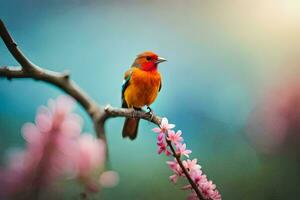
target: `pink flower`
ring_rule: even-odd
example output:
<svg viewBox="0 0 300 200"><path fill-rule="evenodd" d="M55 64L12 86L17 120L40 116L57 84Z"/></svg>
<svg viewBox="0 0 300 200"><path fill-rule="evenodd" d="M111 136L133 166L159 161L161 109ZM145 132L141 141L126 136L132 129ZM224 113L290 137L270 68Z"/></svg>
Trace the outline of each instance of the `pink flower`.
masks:
<svg viewBox="0 0 300 200"><path fill-rule="evenodd" d="M199 170L191 171L190 174L191 177L194 182L199 185L199 184L203 182L207 182L207 177L204 173L203 175L202 172L199 168Z"/></svg>
<svg viewBox="0 0 300 200"><path fill-rule="evenodd" d="M170 181L174 183L176 183L178 179L179 176L176 174L172 174L174 175L169 176Z"/></svg>
<svg viewBox="0 0 300 200"><path fill-rule="evenodd" d="M105 147L103 142L94 138L90 135L80 135L82 124L82 120L78 115L71 113L74 103L71 98L65 96L61 96L54 100L49 100L49 107L41 106L37 113L35 124L31 123L26 123L23 127L23 136L27 143L25 149L10 156L10 161L6 169L0 169L0 187L6 188L0 192L0 198L4 197L8 199L13 198L17 195L25 193L30 194L43 187L48 187L53 185L57 181L67 177L76 180L80 180L86 187L88 191L96 192L100 188L97 179L92 179L98 169L102 169L104 164L105 152Z"/></svg>
<svg viewBox="0 0 300 200"><path fill-rule="evenodd" d="M174 124L170 124L168 123L168 119L166 118L162 118L161 125L160 123L160 128L157 127L152 129L153 132L158 133L165 133L165 135L168 131L169 130L173 129L175 126Z"/></svg>
<svg viewBox="0 0 300 200"><path fill-rule="evenodd" d="M113 187L117 185L119 181L119 175L114 171L106 171L102 173L99 178L99 183L104 187L109 188Z"/></svg>
<svg viewBox="0 0 300 200"><path fill-rule="evenodd" d="M193 190L192 193L188 196L187 200L199 200L199 199L197 195Z"/></svg>
<svg viewBox="0 0 300 200"><path fill-rule="evenodd" d="M73 99L68 96L61 95L54 100L55 99L51 99L48 101L48 105L52 113L56 113L54 114L57 116L61 115L64 116L69 113L71 113L74 108L75 102Z"/></svg>
<svg viewBox="0 0 300 200"><path fill-rule="evenodd" d="M175 145L181 142L182 140L183 142L183 138L181 136L182 132L180 130L175 133L175 131L171 130L169 130L168 133L167 139L175 144Z"/></svg>
<svg viewBox="0 0 300 200"><path fill-rule="evenodd" d="M166 155L168 156L172 155L171 154L167 148L167 144L162 140L157 142L158 148L158 154L162 154L160 153L165 152Z"/></svg>
<svg viewBox="0 0 300 200"><path fill-rule="evenodd" d="M186 144L182 144L180 143L176 145L176 153L180 155L185 155L183 156L189 157L189 153L190 154L193 152L190 150L186 149Z"/></svg>
<svg viewBox="0 0 300 200"><path fill-rule="evenodd" d="M163 140L165 135L163 134L165 133L159 133L157 137L158 142L159 141L162 141Z"/></svg>
<svg viewBox="0 0 300 200"><path fill-rule="evenodd" d="M221 200L221 196L218 190L215 190L215 185L210 182L206 182L206 184L202 184L204 185L200 188L201 193L204 197L205 199L216 200ZM196 191L192 191L192 193L188 196L187 200L200 200L195 192Z"/></svg>
<svg viewBox="0 0 300 200"><path fill-rule="evenodd" d="M192 188L193 187L189 184L184 186L180 189L185 190L191 190Z"/></svg>
<svg viewBox="0 0 300 200"><path fill-rule="evenodd" d="M165 135L164 133L160 133L157 138L158 142L157 140L158 150L158 154L162 154L160 153L165 152L166 155L168 156L172 155L171 154L167 148L167 144L165 142Z"/></svg>
<svg viewBox="0 0 300 200"><path fill-rule="evenodd" d="M208 181L200 183L199 188L204 197L208 199L209 198L210 198L213 193L214 195L214 191L216 187L216 185L211 182L213 181Z"/></svg>
<svg viewBox="0 0 300 200"><path fill-rule="evenodd" d="M168 161L166 162L170 168L175 174L170 176L169 179L174 183L176 183L178 179L178 177L183 176L183 173L181 168L178 163L176 159L173 160L175 161Z"/></svg>
<svg viewBox="0 0 300 200"><path fill-rule="evenodd" d="M178 175L182 175L182 170L176 159L175 160L175 157L173 161L168 161L166 162L172 171Z"/></svg>
<svg viewBox="0 0 300 200"><path fill-rule="evenodd" d="M158 143L158 154L162 154L161 153L166 151L167 149L166 144L162 142L163 143Z"/></svg>
<svg viewBox="0 0 300 200"><path fill-rule="evenodd" d="M210 195L210 198L213 200L221 200L221 195L218 190L214 190Z"/></svg>
<svg viewBox="0 0 300 200"><path fill-rule="evenodd" d="M77 139L78 151L75 160L77 166L78 174L77 173L78 178L85 179L89 179L89 176L98 169L103 166L104 162L105 152L105 146L104 142L98 139L93 138L92 136L88 134L84 134Z"/></svg>
<svg viewBox="0 0 300 200"><path fill-rule="evenodd" d="M196 171L201 169L201 166L197 164L197 159L189 160L190 159L182 161L183 164L185 168L189 170L190 171Z"/></svg>

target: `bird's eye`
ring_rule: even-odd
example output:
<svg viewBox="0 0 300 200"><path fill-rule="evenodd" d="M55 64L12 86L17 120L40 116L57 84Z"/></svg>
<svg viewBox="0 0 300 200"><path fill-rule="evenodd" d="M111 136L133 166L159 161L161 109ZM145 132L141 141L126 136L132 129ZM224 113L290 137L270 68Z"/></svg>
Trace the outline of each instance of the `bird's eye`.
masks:
<svg viewBox="0 0 300 200"><path fill-rule="evenodd" d="M145 58L149 61L152 59L150 58L152 57L148 56Z"/></svg>

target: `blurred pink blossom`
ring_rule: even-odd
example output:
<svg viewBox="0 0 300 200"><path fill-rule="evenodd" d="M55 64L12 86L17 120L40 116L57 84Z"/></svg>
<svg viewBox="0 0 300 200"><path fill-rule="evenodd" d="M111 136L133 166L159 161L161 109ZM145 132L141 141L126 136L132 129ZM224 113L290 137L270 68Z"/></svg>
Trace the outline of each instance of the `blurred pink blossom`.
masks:
<svg viewBox="0 0 300 200"><path fill-rule="evenodd" d="M291 152L296 153L299 148L300 140L300 81L285 83L281 86L276 86L265 93L255 110L250 116L248 126L248 136L257 149L265 153Z"/></svg>
<svg viewBox="0 0 300 200"><path fill-rule="evenodd" d="M76 114L72 113L74 106L74 102L70 97L64 96L60 96L55 100L49 100L48 107L43 106L38 109L37 115L35 120L35 124L31 123L25 123L22 129L22 134L26 142L26 148L22 151L17 152L10 156L9 162L7 164L7 168L0 170L0 187L2 187L0 197L13 198L22 195L26 198L31 198L46 187L51 186L57 181L65 178L78 180L85 185L88 191L97 192L99 187L98 178L93 177L98 172L103 169L105 158L105 144L101 141L92 137L91 135L85 134L80 135L82 124L82 119Z"/></svg>
<svg viewBox="0 0 300 200"><path fill-rule="evenodd" d="M113 187L117 185L119 181L119 177L117 173L114 171L106 171L102 173L99 178L100 185L103 187L109 188Z"/></svg>
<svg viewBox="0 0 300 200"><path fill-rule="evenodd" d="M83 135L77 139L76 145L78 149L76 150L78 151L76 157L75 162L78 172L77 176L81 178L81 179L85 179L89 178L94 171L98 168L103 166L105 155L105 143L98 139L96 139L92 136L87 134Z"/></svg>

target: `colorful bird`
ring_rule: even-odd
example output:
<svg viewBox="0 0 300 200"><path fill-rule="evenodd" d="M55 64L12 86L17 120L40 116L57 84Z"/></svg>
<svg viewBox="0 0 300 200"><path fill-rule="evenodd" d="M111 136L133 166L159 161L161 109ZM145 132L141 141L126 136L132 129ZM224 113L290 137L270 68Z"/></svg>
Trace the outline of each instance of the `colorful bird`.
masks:
<svg viewBox="0 0 300 200"><path fill-rule="evenodd" d="M129 70L125 72L124 81L122 88L122 108L131 108L135 109L140 110L145 106L149 109L149 113L152 113L152 109L149 107L155 100L162 86L161 81L161 76L157 69L158 64L162 62L166 61L166 59L160 57L156 54L152 52L145 52L138 55L134 62ZM132 140L136 138L138 129L139 119L134 117L132 118L126 118L124 124L122 133L123 137L128 137Z"/></svg>

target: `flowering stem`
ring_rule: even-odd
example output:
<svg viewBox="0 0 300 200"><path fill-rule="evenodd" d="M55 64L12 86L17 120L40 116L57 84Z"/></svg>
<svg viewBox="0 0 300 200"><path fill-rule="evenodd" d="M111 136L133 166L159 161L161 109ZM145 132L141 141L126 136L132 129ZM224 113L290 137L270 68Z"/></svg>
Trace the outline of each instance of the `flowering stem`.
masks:
<svg viewBox="0 0 300 200"><path fill-rule="evenodd" d="M170 140L166 139L166 141L172 152L179 165L183 171L183 172L188 180L192 187L196 193L199 199L199 200L203 200L205 199L199 189L195 182L193 181L190 175L185 167L184 167L180 158L180 155L176 154L176 152Z"/></svg>

